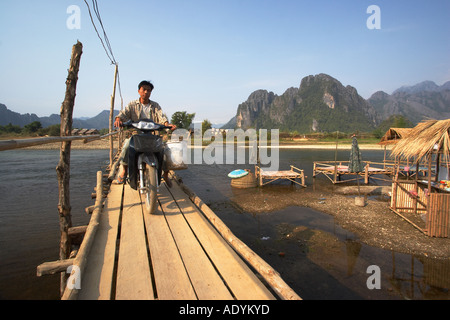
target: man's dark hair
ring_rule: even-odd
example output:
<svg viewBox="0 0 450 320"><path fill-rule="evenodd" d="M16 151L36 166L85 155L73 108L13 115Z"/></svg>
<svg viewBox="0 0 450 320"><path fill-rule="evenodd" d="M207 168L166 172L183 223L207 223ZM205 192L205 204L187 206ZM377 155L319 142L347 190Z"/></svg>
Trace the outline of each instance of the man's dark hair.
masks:
<svg viewBox="0 0 450 320"><path fill-rule="evenodd" d="M152 91L154 89L154 85L150 82L146 80L143 81L141 81L138 86L138 90L140 90L141 87L146 86L150 86Z"/></svg>

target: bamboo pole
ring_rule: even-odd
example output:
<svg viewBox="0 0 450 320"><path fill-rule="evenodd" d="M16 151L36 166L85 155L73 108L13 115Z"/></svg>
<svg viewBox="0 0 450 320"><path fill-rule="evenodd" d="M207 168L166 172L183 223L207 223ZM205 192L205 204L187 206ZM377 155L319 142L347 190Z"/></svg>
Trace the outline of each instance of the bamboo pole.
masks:
<svg viewBox="0 0 450 320"><path fill-rule="evenodd" d="M61 232L59 259L62 260L69 258L71 250L71 243L68 231L71 226L72 228L70 198L70 161L71 141L63 141L60 150L60 160L56 168L59 190L59 198L58 209L60 225L60 234ZM83 47L81 42L78 41L73 47L71 60L66 83L66 87L65 98L61 107L61 124L60 133L61 137L70 136L72 129L72 118L76 92L76 87L78 79L78 74ZM62 295L65 285L66 273L61 273L61 285L60 289Z"/></svg>
<svg viewBox="0 0 450 320"><path fill-rule="evenodd" d="M65 273L68 267L72 265L73 265L74 260L72 257L71 259L59 260L58 261L46 262L42 264L37 267L37 276L40 277L46 275L52 275L60 272L64 272Z"/></svg>
<svg viewBox="0 0 450 320"><path fill-rule="evenodd" d="M111 106L110 110L109 127L109 133L113 132L114 114L115 92L116 93L117 74L118 72L118 65L116 62L115 66L114 81L113 89L113 93L111 97ZM113 141L113 137L111 134L110 139L110 167L112 166L113 160L113 152L114 146Z"/></svg>
<svg viewBox="0 0 450 320"><path fill-rule="evenodd" d="M23 148L40 145L69 141L83 140L85 144L97 140L103 139L109 136L114 135L119 133L119 131L115 131L101 136L100 135L82 136L70 136L48 137L43 137L24 139L18 139L4 140L0 141L0 151L10 150Z"/></svg>
<svg viewBox="0 0 450 320"><path fill-rule="evenodd" d="M102 172L98 170L97 175L97 184L96 191L97 195L95 203L95 207L88 226L82 243L76 257L73 260L73 265L78 267L79 272L80 276L82 276L86 266L87 262L87 258L91 249L99 224L100 218L102 211L103 204L102 193L103 185ZM65 286L64 291L62 296L62 300L75 300L78 295L79 289L75 288L69 288Z"/></svg>
<svg viewBox="0 0 450 320"><path fill-rule="evenodd" d="M427 223L426 227L428 232L427 233L430 237L430 230L431 232L430 225L430 218L431 218L433 214L432 209L432 204L430 200L431 198L432 187L431 186L431 177L432 157L432 153L431 151L428 157L428 192L426 196L427 202L427 207L426 205L427 211Z"/></svg>

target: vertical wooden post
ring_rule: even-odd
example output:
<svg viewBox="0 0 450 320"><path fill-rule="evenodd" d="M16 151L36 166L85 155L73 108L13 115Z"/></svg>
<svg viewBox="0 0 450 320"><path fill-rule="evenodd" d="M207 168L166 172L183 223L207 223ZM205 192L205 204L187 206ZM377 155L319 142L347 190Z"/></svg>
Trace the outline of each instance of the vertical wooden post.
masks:
<svg viewBox="0 0 450 320"><path fill-rule="evenodd" d="M400 163L397 163L397 159L396 157L394 168L394 173L392 187L391 206L394 210L397 210L397 197L398 183L398 179L399 169Z"/></svg>
<svg viewBox="0 0 450 320"><path fill-rule="evenodd" d="M365 184L368 184L369 182L369 165L368 163L365 167Z"/></svg>
<svg viewBox="0 0 450 320"><path fill-rule="evenodd" d="M441 159L440 154L441 154L439 149L438 148L436 155L436 163L435 176L435 180L433 181L437 182L439 181L439 177L440 167L441 163L440 165L440 157Z"/></svg>
<svg viewBox="0 0 450 320"><path fill-rule="evenodd" d="M111 97L111 105L110 114L109 129L109 133L113 132L114 114L114 106L115 98L116 86L118 69L118 65L116 62L115 66L114 81L113 89L113 93ZM110 168L112 167L113 161L113 141L114 137L110 134Z"/></svg>
<svg viewBox="0 0 450 320"><path fill-rule="evenodd" d="M61 143L60 154L60 160L56 168L59 191L59 198L58 209L61 235L60 246L59 259L63 260L68 258L70 254L71 248L70 238L68 234L68 230L72 225L71 217L70 194L69 179L70 181L70 161L71 141L65 141ZM68 72L68 76L66 82L66 87L65 98L62 104L60 113L61 119L60 136L71 136L73 110L76 93L76 87L83 44L78 41L72 48L72 55ZM61 272L61 295L64 290L66 274Z"/></svg>
<svg viewBox="0 0 450 320"><path fill-rule="evenodd" d="M434 213L432 210L431 195L432 191L431 184L431 178L432 158L432 152L431 150L428 156L428 192L426 198L427 199L426 204L426 209L427 217L426 221L427 221L426 226L427 234L432 237L432 225L431 220Z"/></svg>

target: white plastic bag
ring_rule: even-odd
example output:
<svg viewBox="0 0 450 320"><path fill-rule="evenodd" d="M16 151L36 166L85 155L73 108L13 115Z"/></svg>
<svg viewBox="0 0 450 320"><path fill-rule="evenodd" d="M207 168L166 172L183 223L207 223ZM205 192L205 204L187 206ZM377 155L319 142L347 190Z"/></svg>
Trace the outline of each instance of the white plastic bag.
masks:
<svg viewBox="0 0 450 320"><path fill-rule="evenodd" d="M180 170L187 169L187 165L184 161L184 153L187 152L187 141L176 141L174 142L167 142L165 150L165 158L166 166L168 170Z"/></svg>

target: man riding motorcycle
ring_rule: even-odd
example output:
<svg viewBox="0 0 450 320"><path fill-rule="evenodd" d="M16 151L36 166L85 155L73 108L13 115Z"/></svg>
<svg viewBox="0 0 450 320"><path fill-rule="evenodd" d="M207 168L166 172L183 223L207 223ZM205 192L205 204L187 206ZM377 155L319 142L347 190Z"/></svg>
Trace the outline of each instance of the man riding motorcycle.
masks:
<svg viewBox="0 0 450 320"><path fill-rule="evenodd" d="M125 109L121 110L118 116L116 116L114 124L116 127L120 127L124 124L122 123L130 120L134 122L144 119L149 119L156 123L163 124L170 127L172 131L176 129L175 125L169 123L160 106L157 102L150 100L151 93L155 86L148 81L141 81L138 86L138 91L140 98L129 103ZM130 139L126 139L124 142L119 160L121 165L118 177L113 183L121 184L125 183L128 170L128 152ZM167 185L171 187L170 179L168 179L168 171L164 169L163 177Z"/></svg>

